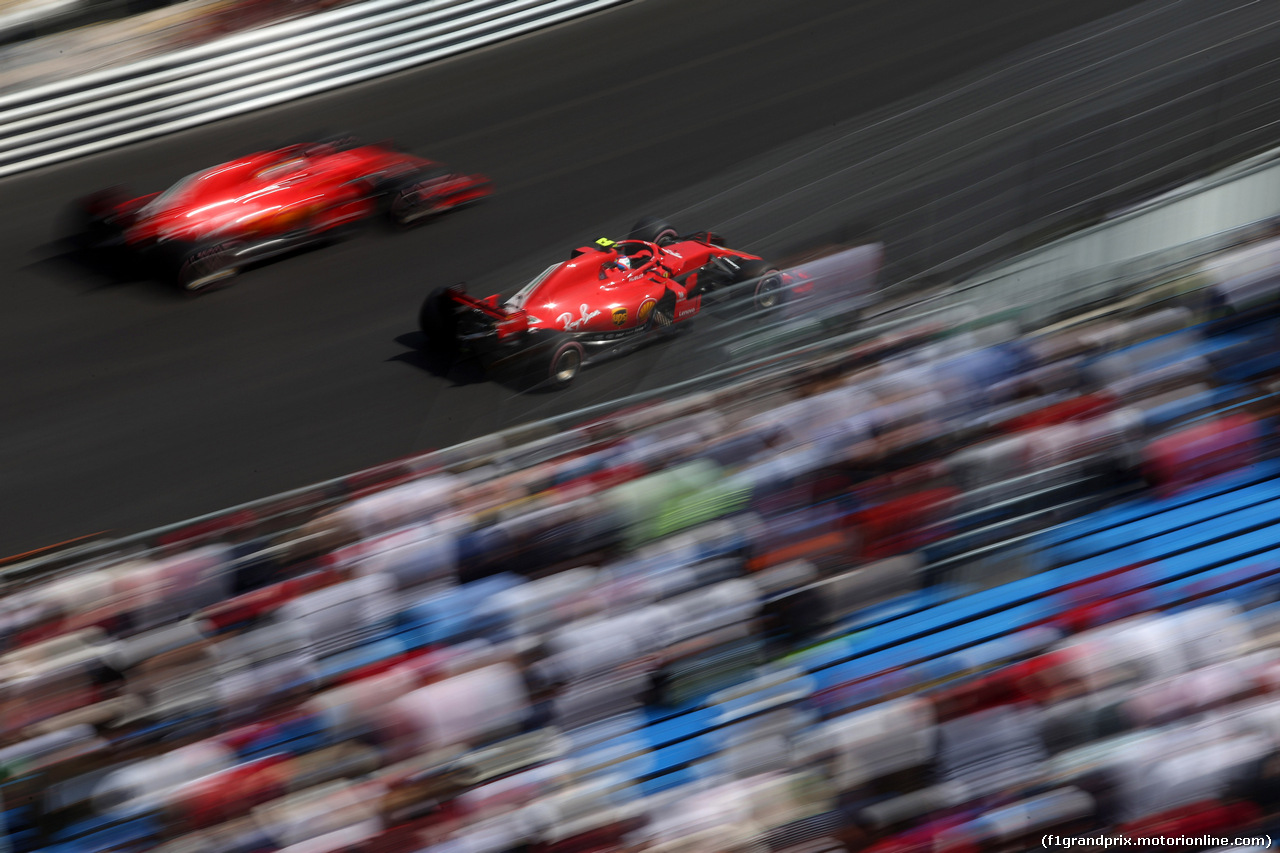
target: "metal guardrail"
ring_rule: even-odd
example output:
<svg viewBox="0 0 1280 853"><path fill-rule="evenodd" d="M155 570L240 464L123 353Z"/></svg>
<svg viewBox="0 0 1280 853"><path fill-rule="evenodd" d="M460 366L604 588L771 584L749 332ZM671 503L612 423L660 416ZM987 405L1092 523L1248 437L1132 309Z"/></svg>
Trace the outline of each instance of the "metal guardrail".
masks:
<svg viewBox="0 0 1280 853"><path fill-rule="evenodd" d="M1012 305L1026 306L1029 322L1041 322L1092 304L1118 300L1130 292L1134 285L1233 245L1280 220L1280 149L1275 149L1140 206L1118 214L1094 226L1062 238L965 280L965 289L979 295L983 309Z"/></svg>
<svg viewBox="0 0 1280 853"><path fill-rule="evenodd" d="M752 173L734 173L734 183L707 193L680 193L661 209L674 221L696 221L777 254L825 235L834 243L869 236L884 244L891 279L929 286L971 274L1058 236L1098 222L1102 215L1147 199L1276 145L1280 116L1280 23L1273 6L1257 0L1148 0L868 115L852 117L829 131L779 150Z"/></svg>
<svg viewBox="0 0 1280 853"><path fill-rule="evenodd" d="M0 177L226 118L400 71L613 5L627 0L371 0L225 38L213 43L94 74L0 97Z"/></svg>

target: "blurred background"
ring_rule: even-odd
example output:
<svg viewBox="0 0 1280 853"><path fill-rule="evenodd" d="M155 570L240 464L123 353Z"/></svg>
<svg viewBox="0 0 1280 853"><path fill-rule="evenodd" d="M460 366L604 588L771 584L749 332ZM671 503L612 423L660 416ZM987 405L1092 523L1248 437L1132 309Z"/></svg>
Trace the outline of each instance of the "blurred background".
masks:
<svg viewBox="0 0 1280 853"><path fill-rule="evenodd" d="M1280 76L1276 9L1260 2L1012 3L663 0L369 0L317 3L177 3L0 7L0 241L6 311L0 313L0 507L0 717L0 852L24 851L795 851L1036 850L1046 836L1193 837L1188 849L1267 847L1279 828L1280 478L1274 437L1280 362ZM113 184L149 193L233 156L338 132L388 140L495 181L486 203L409 231L378 230L248 271L233 287L195 300L152 281L85 266L64 244L72 200ZM423 357L415 315L428 290L466 279L473 292L510 294L566 252L653 214L774 260L802 283L774 308L708 310L686 334L589 368L565 391L528 390Z"/></svg>

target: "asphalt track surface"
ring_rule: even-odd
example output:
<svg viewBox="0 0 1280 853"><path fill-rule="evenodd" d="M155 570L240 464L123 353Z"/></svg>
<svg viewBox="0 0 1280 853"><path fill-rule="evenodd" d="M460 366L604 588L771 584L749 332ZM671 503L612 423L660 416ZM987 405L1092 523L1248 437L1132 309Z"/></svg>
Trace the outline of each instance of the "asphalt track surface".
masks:
<svg viewBox="0 0 1280 853"><path fill-rule="evenodd" d="M430 287L467 280L476 291L512 290L574 246L619 229L693 183L710 185L781 146L905 98L1037 41L1116 11L1116 0L913 0L636 0L621 7L387 79L0 182L0 408L0 553L13 553L104 529L125 533L172 522L525 422L668 384L713 366L691 336L589 369L564 393L523 394L456 369L441 376L414 351L417 307ZM371 139L389 138L458 168L491 174L499 192L487 203L403 234L375 228L353 240L253 270L228 290L194 300L149 282L117 280L76 265L57 244L65 204L80 194L116 183L149 192L216 161L325 131L349 131ZM676 222L692 230L717 223Z"/></svg>

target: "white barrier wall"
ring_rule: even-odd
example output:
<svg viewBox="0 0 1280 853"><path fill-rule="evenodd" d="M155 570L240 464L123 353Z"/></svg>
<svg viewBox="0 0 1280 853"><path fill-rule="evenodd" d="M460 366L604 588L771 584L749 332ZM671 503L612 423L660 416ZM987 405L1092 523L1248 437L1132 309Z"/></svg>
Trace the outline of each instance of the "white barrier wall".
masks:
<svg viewBox="0 0 1280 853"><path fill-rule="evenodd" d="M0 97L0 177L282 103L409 68L620 3L626 0L373 0L231 36L211 44L82 77Z"/></svg>

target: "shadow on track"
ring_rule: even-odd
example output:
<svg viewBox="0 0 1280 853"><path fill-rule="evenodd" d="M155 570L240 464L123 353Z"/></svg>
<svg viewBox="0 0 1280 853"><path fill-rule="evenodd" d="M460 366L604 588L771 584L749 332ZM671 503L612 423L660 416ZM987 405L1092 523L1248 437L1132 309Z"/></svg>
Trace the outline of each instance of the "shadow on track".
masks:
<svg viewBox="0 0 1280 853"><path fill-rule="evenodd" d="M387 359L388 362L397 362L409 365L437 377L451 382L455 387L483 383L489 379L482 367L472 359L451 359L426 348L426 336L418 330L397 336L394 341L407 349Z"/></svg>
<svg viewBox="0 0 1280 853"><path fill-rule="evenodd" d="M452 358L431 351L425 346L426 338L420 330L396 336L395 342L407 350L391 357L385 361L403 363L450 382L455 387L491 382L497 384L518 395L552 394L564 391L565 387L533 375L540 371L517 364L504 368L485 369L476 358L468 356ZM584 371L635 351L636 347L618 348L611 351L595 353L583 366Z"/></svg>
<svg viewBox="0 0 1280 853"><path fill-rule="evenodd" d="M62 238L33 248L29 255L35 259L21 268L47 273L48 278L83 295L95 294L128 286L138 286L166 301L186 299L190 295L157 281L140 270L126 258L109 252L96 251L77 245L72 239Z"/></svg>

